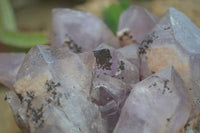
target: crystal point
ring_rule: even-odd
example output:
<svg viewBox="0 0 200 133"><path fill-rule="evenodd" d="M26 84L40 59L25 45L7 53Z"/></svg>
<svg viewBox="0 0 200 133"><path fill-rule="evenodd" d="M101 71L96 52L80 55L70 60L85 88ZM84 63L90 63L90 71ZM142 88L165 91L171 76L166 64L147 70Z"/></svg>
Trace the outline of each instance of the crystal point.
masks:
<svg viewBox="0 0 200 133"><path fill-rule="evenodd" d="M119 36L124 37L124 32L123 33L123 36L121 36L122 34L121 32L123 31L130 31L131 38L132 40L138 42L136 43L141 43L146 35L147 34L148 34L158 21L158 19L156 16L145 9L141 7L136 5L132 5L121 14L119 22L118 32Z"/></svg>
<svg viewBox="0 0 200 133"><path fill-rule="evenodd" d="M119 47L119 45L117 39L101 20L97 17L96 16L86 12L82 11L67 9L63 9L59 8L53 10L52 27L52 45L57 47L61 47L66 45L69 49L77 53L83 52L86 51L90 51L94 49L99 45L102 43L106 43L114 47Z"/></svg>
<svg viewBox="0 0 200 133"><path fill-rule="evenodd" d="M138 51L137 53L139 45L135 44L130 44L130 45L117 49L117 51L118 51L129 61L133 64L137 66L139 71L139 60Z"/></svg>
<svg viewBox="0 0 200 133"><path fill-rule="evenodd" d="M107 130L108 133L111 133L113 130L118 120L120 114L121 108L129 93L132 87L127 85L119 79L114 78L107 75L96 75L94 78L91 93L91 98L92 102L99 106L101 113L101 114L103 118L106 122Z"/></svg>
<svg viewBox="0 0 200 133"><path fill-rule="evenodd" d="M192 105L188 96L186 89L182 80L178 74L173 67L169 67L160 72L153 75L136 84L133 88L123 107L119 120L115 128L114 133L138 133L142 132L155 133L173 133L181 131L184 126L189 118L191 109L192 109Z"/></svg>
<svg viewBox="0 0 200 133"><path fill-rule="evenodd" d="M94 70L95 74L103 74L120 79L125 82L128 83L133 84L139 81L139 70L135 63L133 64L127 60L127 58L117 50L110 47L104 44L102 45L101 45L96 49L94 50L95 62Z"/></svg>
<svg viewBox="0 0 200 133"><path fill-rule="evenodd" d="M51 133L56 132L67 133L79 133L83 132L92 133L106 133L106 129L103 123L103 119L99 115L100 111L97 105L91 102L89 96L90 88L92 81L92 72L89 67L84 64L83 63L77 54L71 52L63 48L59 48L57 49L46 46L37 46L32 48L26 56L22 66L17 77L17 80L15 84L15 90L18 98L21 102L16 112L15 116L18 116L16 121L17 121L19 126L23 130L31 133L36 132L46 132ZM16 107L13 102L9 102L11 107ZM12 98L17 98L13 96Z"/></svg>
<svg viewBox="0 0 200 133"><path fill-rule="evenodd" d="M173 65L176 69L184 81L189 93L191 94L191 99L193 100L195 107L194 113L191 115L197 115L200 111L200 105L197 99L200 99L200 68L200 29L191 22L189 18L179 11L171 7L160 20L158 24L154 28L150 34L144 40L139 48L139 52L141 59L141 77L145 78L146 77L151 74L159 71L171 65Z"/></svg>

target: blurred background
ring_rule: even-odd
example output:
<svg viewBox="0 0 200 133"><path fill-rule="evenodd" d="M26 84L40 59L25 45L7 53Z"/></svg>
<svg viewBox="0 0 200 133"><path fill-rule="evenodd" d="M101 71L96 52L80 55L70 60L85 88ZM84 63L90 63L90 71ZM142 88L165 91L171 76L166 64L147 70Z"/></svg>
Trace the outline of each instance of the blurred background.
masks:
<svg viewBox="0 0 200 133"><path fill-rule="evenodd" d="M167 10L170 7L174 7L179 10L186 14L199 28L200 26L200 10L199 6L200 4L200 0L128 0L121 0L119 3L119 0L0 0L0 52L26 52L32 47L36 44L48 44L49 37L49 33L51 28L51 9L60 7L65 8L71 8L83 10L90 12L101 18L103 20L108 23L111 23L117 26L117 21L120 14L116 15L117 13L121 12L120 2L125 3L126 7L131 4L136 4L146 8L160 18ZM4 100L5 92L9 90L2 85L0 85L0 133L20 133L20 131L16 125L13 117L12 112L8 105ZM116 28L111 31L115 32ZM113 20L109 20L110 18L114 18ZM110 16L115 14L115 17ZM122 8L123 10L126 8Z"/></svg>

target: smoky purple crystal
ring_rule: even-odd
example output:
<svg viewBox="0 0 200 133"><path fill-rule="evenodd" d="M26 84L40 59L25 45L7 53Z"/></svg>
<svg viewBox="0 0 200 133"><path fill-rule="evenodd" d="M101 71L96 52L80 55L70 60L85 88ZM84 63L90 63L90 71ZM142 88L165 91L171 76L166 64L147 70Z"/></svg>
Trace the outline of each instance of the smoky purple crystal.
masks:
<svg viewBox="0 0 200 133"><path fill-rule="evenodd" d="M184 126L189 118L192 107L192 105L188 96L187 91L182 80L178 74L173 67L169 67L160 72L157 73L151 76L136 84L133 88L122 109L119 120L114 130L114 133L137 133L142 132L147 133L145 132L152 133L175 133L181 131Z"/></svg>
<svg viewBox="0 0 200 133"><path fill-rule="evenodd" d="M200 110L200 106L199 102L200 96L200 89L199 91L200 85L200 56L200 29L194 24L193 24L189 18L179 11L173 8L169 8L169 9L152 31L144 40L139 48L139 52L141 59L141 65L140 67L141 77L144 78L169 66L172 65L174 66L184 81L192 100L193 100L195 107L193 115L199 114Z"/></svg>
<svg viewBox="0 0 200 133"><path fill-rule="evenodd" d="M69 49L77 53L88 51L91 51L96 48L102 43L105 43L117 48L119 47L118 41L117 39L103 22L99 18L94 15L87 12L75 10L58 8L59 9L54 9L52 13L53 14L52 21L52 27L51 40L52 46L59 47L67 46Z"/></svg>

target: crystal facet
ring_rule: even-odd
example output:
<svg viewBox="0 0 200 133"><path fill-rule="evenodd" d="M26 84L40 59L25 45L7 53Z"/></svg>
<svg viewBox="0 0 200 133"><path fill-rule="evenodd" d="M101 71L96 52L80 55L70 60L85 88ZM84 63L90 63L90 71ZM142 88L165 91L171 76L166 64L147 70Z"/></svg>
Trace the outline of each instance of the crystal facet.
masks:
<svg viewBox="0 0 200 133"><path fill-rule="evenodd" d="M105 126L103 126L101 116L99 116L100 111L97 105L91 102L89 96L90 88L92 80L92 73L87 66L82 63L78 55L74 54L67 50L62 48L58 49L51 48L47 46L37 46L32 48L25 58L24 62L17 77L17 80L15 84L15 90L18 96L21 101L21 104L18 108L18 113L15 115L17 120L22 122L18 123L19 127L23 127L21 130L31 132L45 132L51 133L55 132L66 133L82 133L80 132L95 133L106 132ZM11 107L17 106L11 102Z"/></svg>
<svg viewBox="0 0 200 133"><path fill-rule="evenodd" d="M134 5L132 6L131 6L122 13L120 17L118 31L118 35L122 37L124 37L121 35L124 35L124 31L130 31L131 39L136 42L141 43L146 35L147 34L148 34L158 21L158 19L155 15L151 13L147 10L139 6L135 5Z"/></svg>
<svg viewBox="0 0 200 133"><path fill-rule="evenodd" d="M133 64L137 66L139 71L139 62L138 49L139 45L135 44L130 44L130 45L117 49L117 51L118 51L129 61Z"/></svg>
<svg viewBox="0 0 200 133"><path fill-rule="evenodd" d="M113 77L104 73L97 73L95 67L99 63L94 62L98 55L95 56L95 52L89 52L78 54L73 53L67 48L54 48L46 46L37 46L32 48L26 56L17 76L17 79L14 86L16 94L14 93L8 93L7 100L13 110L18 126L24 131L32 133L37 132L51 133L55 132L68 133L79 133L83 132L92 133L106 133L112 132L118 119L120 110L125 100L131 89L131 83L127 85L124 81L129 82L128 78L122 79L117 77ZM136 82L134 74L135 70L130 66L134 66L124 59L123 69L121 73L129 77L128 73L131 73L130 78ZM111 54L109 57L107 54L101 54L102 58L109 59L112 55L117 61L122 59L121 56ZM103 49L109 52L110 54L110 49ZM135 75L138 77L138 71ZM113 53L117 50L113 49ZM98 61L102 63L102 60Z"/></svg>
<svg viewBox="0 0 200 133"><path fill-rule="evenodd" d="M52 26L52 45L57 47L61 47L67 45L67 47L73 51L78 53L86 51L90 51L94 49L100 45L101 43L105 43L110 45L116 48L120 47L119 46L117 39L101 20L97 17L89 13L83 11L79 11L67 9L63 9L59 8L61 9L54 9L53 11Z"/></svg>
<svg viewBox="0 0 200 133"><path fill-rule="evenodd" d="M119 79L114 78L107 75L96 75L94 78L92 86L91 94L91 98L92 102L93 102L99 106L101 113L101 115L106 122L107 129L108 133L112 133L113 130L118 120L120 114L121 108L123 105L125 100L131 89L131 86L127 85Z"/></svg>
<svg viewBox="0 0 200 133"><path fill-rule="evenodd" d="M119 120L115 128L114 133L142 133L140 132L147 133L145 132L152 133L176 133L182 130L188 119L190 115L190 112L192 108L192 105L188 97L183 81L173 67L169 67L160 72L156 73L157 74L151 76L136 84L132 90L123 107L120 116Z"/></svg>
<svg viewBox="0 0 200 133"><path fill-rule="evenodd" d="M11 89L14 89L13 85L15 82L16 77L18 70L19 70L22 63L24 59L25 55L24 53L1 53L0 56L0 83L4 84L6 86Z"/></svg>
<svg viewBox="0 0 200 133"><path fill-rule="evenodd" d="M139 71L138 67L130 62L118 51L104 44L103 44L98 47L98 48L94 50L95 62L95 67L94 65L95 71L94 69L95 74L103 74L120 79L125 82L127 83L134 84L138 82L139 80Z"/></svg>
<svg viewBox="0 0 200 133"><path fill-rule="evenodd" d="M139 53L141 58L141 76L144 78L152 73L157 72L171 65L173 65L176 69L184 81L194 103L196 108L195 113L196 114L200 113L200 106L199 102L200 96L200 89L199 91L200 85L200 29L193 24L184 14L173 8L170 8L167 12L161 19L152 31L145 39L142 43L139 49Z"/></svg>

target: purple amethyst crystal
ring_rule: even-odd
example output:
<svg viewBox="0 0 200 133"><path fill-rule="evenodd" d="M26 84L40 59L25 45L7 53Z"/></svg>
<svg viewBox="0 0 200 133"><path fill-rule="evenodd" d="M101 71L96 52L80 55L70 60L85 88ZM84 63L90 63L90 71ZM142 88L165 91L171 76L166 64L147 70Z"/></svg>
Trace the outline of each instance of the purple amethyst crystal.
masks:
<svg viewBox="0 0 200 133"><path fill-rule="evenodd" d="M199 131L200 101L200 31L186 16L175 9L171 8L168 11L159 22L156 16L150 13L145 9L138 6L131 6L120 17L118 36L119 43L117 39L99 18L87 12L68 9L53 9L51 46L37 46L33 48L26 54L0 54L0 82L15 90L7 93L5 99L9 104L13 111L16 122L23 133L113 133L150 133L191 133Z"/></svg>
<svg viewBox="0 0 200 133"><path fill-rule="evenodd" d="M95 73L95 54L92 52L82 53L79 55L72 52L67 48L53 48L46 46L36 46L30 50L26 56L17 76L17 79L14 85L16 93L11 92L7 94L6 98L11 107L16 118L16 121L18 125L23 131L31 133L35 132L54 133L52 132L71 133L79 133L83 132L92 133L107 133L112 132L118 119L121 108L131 88L131 85L127 84L120 79L99 73ZM127 64L132 65L124 60L125 64L123 69L129 71ZM102 58L107 58L107 54L101 54ZM115 55L116 60L122 59ZM129 77L128 73L125 73Z"/></svg>
<svg viewBox="0 0 200 133"><path fill-rule="evenodd" d="M122 56L124 55L119 51L109 46L105 44L102 44L92 52L86 52L78 54L83 63L88 66L95 75L107 75L111 77L119 79L126 83L130 84L134 84L138 82L139 80L139 69L137 65L130 62L126 56Z"/></svg>
<svg viewBox="0 0 200 133"><path fill-rule="evenodd" d="M124 41L124 39L129 40L127 39L134 41L138 43L141 43L143 40L146 34L148 34L158 21L158 19L155 15L151 13L147 10L139 6L134 5L132 6L131 6L121 14L119 22L118 31L119 40ZM124 43L131 43L128 41ZM121 44L124 45L128 45L126 44Z"/></svg>
<svg viewBox="0 0 200 133"><path fill-rule="evenodd" d="M127 83L134 84L138 82L139 80L139 71L138 67L130 62L118 51L106 45L101 45L96 49L94 50L95 62L94 70L95 74L103 74L120 79L125 82Z"/></svg>
<svg viewBox="0 0 200 133"><path fill-rule="evenodd" d="M119 79L114 78L106 75L96 75L93 80L93 82L91 92L91 98L92 102L99 106L101 113L102 118L106 121L106 126L108 133L112 133L113 130L118 120L120 114L121 108L123 105L125 100L131 89L131 86L128 85L123 82Z"/></svg>
<svg viewBox="0 0 200 133"><path fill-rule="evenodd" d="M137 66L137 67L139 71L139 64L138 49L139 45L135 44L130 44L130 45L117 49L117 51L118 51L129 61L133 64Z"/></svg>
<svg viewBox="0 0 200 133"><path fill-rule="evenodd" d="M19 69L24 59L25 55L24 53L1 53L0 56L0 83L4 84L6 86L11 89L14 89L13 85L15 82L16 76Z"/></svg>
<svg viewBox="0 0 200 133"><path fill-rule="evenodd" d="M71 52L67 50L62 48L58 49L51 48L47 46L36 46L30 50L28 54L26 55L25 60L17 76L17 80L15 83L15 91L17 92L6 99L11 100L16 97L16 93L20 102L19 104L11 104L14 102L10 102L10 106L15 109L16 119L17 123L22 130L30 133L37 132L51 133L55 132L66 133L79 133L83 132L92 133L102 133L106 132L105 126L103 124L101 116L98 116L100 112L98 106L90 101L90 91L92 79L92 73L87 66L82 63L78 55Z"/></svg>
<svg viewBox="0 0 200 133"><path fill-rule="evenodd" d="M159 22L152 31L145 39L142 43L139 49L139 53L141 58L141 65L140 69L141 75L144 78L151 74L159 71L171 65L173 65L176 69L184 81L194 103L195 107L194 113L191 115L195 115L200 113L200 106L199 102L200 96L200 60L200 29L190 21L190 19L184 15L184 14L173 8L170 8L165 15L161 18Z"/></svg>
<svg viewBox="0 0 200 133"><path fill-rule="evenodd" d="M59 8L61 9L54 9L53 11L52 26L52 45L58 47L66 46L71 50L77 53L83 52L86 51L90 51L94 49L100 45L101 43L105 43L110 45L116 48L120 47L119 46L117 39L101 20L97 17L89 13L83 11L79 11L67 9L63 9Z"/></svg>
<svg viewBox="0 0 200 133"><path fill-rule="evenodd" d="M147 133L145 132L152 133L176 133L182 130L188 119L189 118L192 107L190 100L188 98L187 91L182 80L178 74L173 67L169 67L164 70L153 75L136 84L132 90L123 107L120 116L119 120L114 130L114 133Z"/></svg>

